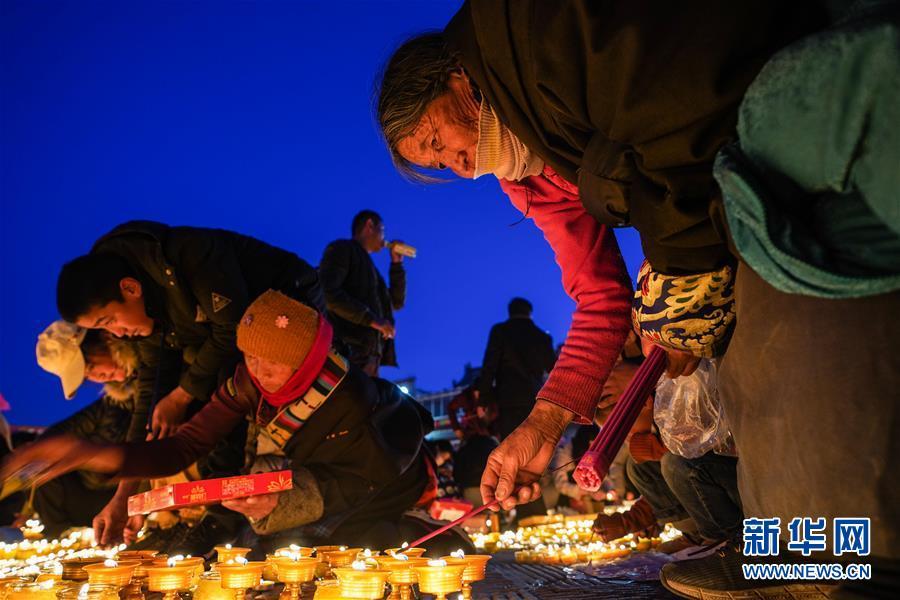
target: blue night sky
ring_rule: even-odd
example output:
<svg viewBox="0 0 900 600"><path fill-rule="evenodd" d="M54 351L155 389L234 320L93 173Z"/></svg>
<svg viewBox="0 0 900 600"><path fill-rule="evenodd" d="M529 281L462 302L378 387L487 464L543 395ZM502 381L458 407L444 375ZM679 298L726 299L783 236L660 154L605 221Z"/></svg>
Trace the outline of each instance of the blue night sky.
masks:
<svg viewBox="0 0 900 600"><path fill-rule="evenodd" d="M56 377L43 372L34 361L36 335L55 317L55 281L61 263L87 251L95 239L120 222L136 218L237 230L291 250L316 265L327 242L347 235L352 214L363 208L377 209L386 220L387 234L418 246L420 257L408 264L408 305L397 314L400 369L384 369L386 378L417 376L420 387L437 391L461 375L464 362L480 363L490 325L505 318L506 302L516 294L535 303L535 321L561 342L574 304L565 296L551 251L533 224L522 221L492 177L428 187L410 184L395 173L377 134L371 110L373 80L392 48L414 32L442 28L459 6L459 1L260 2L202 1L57 2L0 0L1 73L0 78L0 279L0 391L14 407L7 417L15 424L49 424L95 398L99 388L87 384L70 404L64 401ZM633 230L618 235L633 276L642 257ZM388 258L383 252L375 261L386 270Z"/></svg>

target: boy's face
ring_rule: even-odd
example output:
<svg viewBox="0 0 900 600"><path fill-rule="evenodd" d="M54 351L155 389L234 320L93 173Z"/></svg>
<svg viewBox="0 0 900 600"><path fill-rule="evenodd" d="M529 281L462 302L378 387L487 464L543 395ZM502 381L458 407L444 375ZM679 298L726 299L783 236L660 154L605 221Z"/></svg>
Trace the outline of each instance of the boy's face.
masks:
<svg viewBox="0 0 900 600"><path fill-rule="evenodd" d="M289 380L296 370L294 367L281 363L274 362L258 356L250 354L245 354L245 364L250 372L256 379L266 392L274 393L283 387L285 383Z"/></svg>
<svg viewBox="0 0 900 600"><path fill-rule="evenodd" d="M106 305L93 307L76 321L77 325L90 329L103 329L118 337L143 337L151 335L154 327L154 321L146 313L140 282L132 278L124 278L120 283L123 300L110 302Z"/></svg>

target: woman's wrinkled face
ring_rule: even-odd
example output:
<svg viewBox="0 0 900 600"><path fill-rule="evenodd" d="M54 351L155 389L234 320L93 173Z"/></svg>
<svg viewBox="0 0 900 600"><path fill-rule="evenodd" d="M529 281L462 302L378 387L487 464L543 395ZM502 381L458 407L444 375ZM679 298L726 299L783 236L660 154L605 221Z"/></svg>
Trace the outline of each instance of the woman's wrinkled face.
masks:
<svg viewBox="0 0 900 600"><path fill-rule="evenodd" d="M294 374L295 370L292 366L281 363L274 362L258 356L249 354L245 354L245 363L249 371L262 387L263 391L274 393L281 389L290 378Z"/></svg>
<svg viewBox="0 0 900 600"><path fill-rule="evenodd" d="M118 382L124 382L127 378L127 374L125 369L116 363L110 353L96 353L85 357L85 378L90 381L97 383Z"/></svg>
<svg viewBox="0 0 900 600"><path fill-rule="evenodd" d="M460 177L470 179L474 177L475 167L475 153L478 140L478 119L480 107L474 96L467 76L462 73L453 73L448 83L448 91L430 103L412 134L400 140L397 145L397 150L402 157L415 165L429 169L450 169Z"/></svg>

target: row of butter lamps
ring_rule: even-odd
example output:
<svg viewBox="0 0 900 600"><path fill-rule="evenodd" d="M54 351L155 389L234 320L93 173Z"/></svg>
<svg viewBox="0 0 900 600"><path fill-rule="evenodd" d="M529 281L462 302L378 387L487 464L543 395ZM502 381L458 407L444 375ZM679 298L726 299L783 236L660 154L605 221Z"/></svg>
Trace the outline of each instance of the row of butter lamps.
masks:
<svg viewBox="0 0 900 600"><path fill-rule="evenodd" d="M122 551L116 559L87 565L85 560L64 562L63 579L80 579L79 569L85 574L89 585L98 589L122 590L121 597L127 600L143 600L142 585L151 591L163 593L164 600L175 600L180 592L194 587L197 600L243 600L247 590L258 585L265 575L285 584L283 599L298 600L301 585L323 575L335 575L338 585L320 585L316 593L316 599L351 598L361 600L378 600L384 596L385 584L391 584L390 600L410 600L412 587L417 583L421 592L434 595L437 600L445 600L447 594L461 592L465 600L471 599L472 583L484 579L489 555L465 555L460 551L438 560L423 558L425 548L392 548L380 554L358 548L323 546L315 548L292 546L280 549L263 561L248 561L245 557L251 549L226 546L216 547L218 562L213 564L210 572L204 574L204 563L201 557L168 557L152 551Z"/></svg>

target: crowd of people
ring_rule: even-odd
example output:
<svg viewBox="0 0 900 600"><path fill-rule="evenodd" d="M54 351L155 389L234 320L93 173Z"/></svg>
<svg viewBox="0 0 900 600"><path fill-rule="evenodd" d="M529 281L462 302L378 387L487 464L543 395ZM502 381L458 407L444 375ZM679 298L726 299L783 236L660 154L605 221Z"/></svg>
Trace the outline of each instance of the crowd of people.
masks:
<svg viewBox="0 0 900 600"><path fill-rule="evenodd" d="M897 597L900 584L900 489L890 467L900 459L897 422L900 354L893 350L900 296L900 146L891 131L900 121L900 8L896 1L635 2L468 0L443 30L412 37L392 54L378 80L375 116L396 169L414 182L493 175L512 204L541 230L557 259L565 291L577 304L560 352L530 318L532 306L521 298L509 302L509 319L491 329L480 380L450 405L456 437L454 494L526 516L548 508L541 495L551 463L556 489L574 511L604 499L578 491L567 467L582 454L652 345L666 350L666 373L631 432L604 493L640 497L628 513L599 517L594 528L604 540L676 522L685 534L670 550L682 557L661 569L662 584L683 597ZM94 523L106 543L130 536L140 524L127 520L123 502L144 480L194 470L200 477L291 468L294 490L211 507L190 533L212 543L245 536L262 551L286 540L315 546L323 540L385 548L434 526L420 510L435 498L448 448L423 449L433 422L426 410L378 375L380 365L395 364L393 314L406 300L402 256L393 250L387 283L369 258L385 246L383 220L365 210L352 221L352 238L329 244L317 269L292 253L238 233L146 222L125 223L98 240L90 253L64 265L56 289L60 318L39 339L40 364L61 377L67 397L85 377L106 384L101 400L6 460L4 475L32 462L44 465L42 481L88 501L54 505L54 492L34 498L43 518ZM780 518L782 541L792 518L870 518L872 579L862 582L751 580L742 575L744 518ZM635 227L646 259L633 286L611 229ZM798 562L784 547L779 555L752 558L758 563Z"/></svg>

